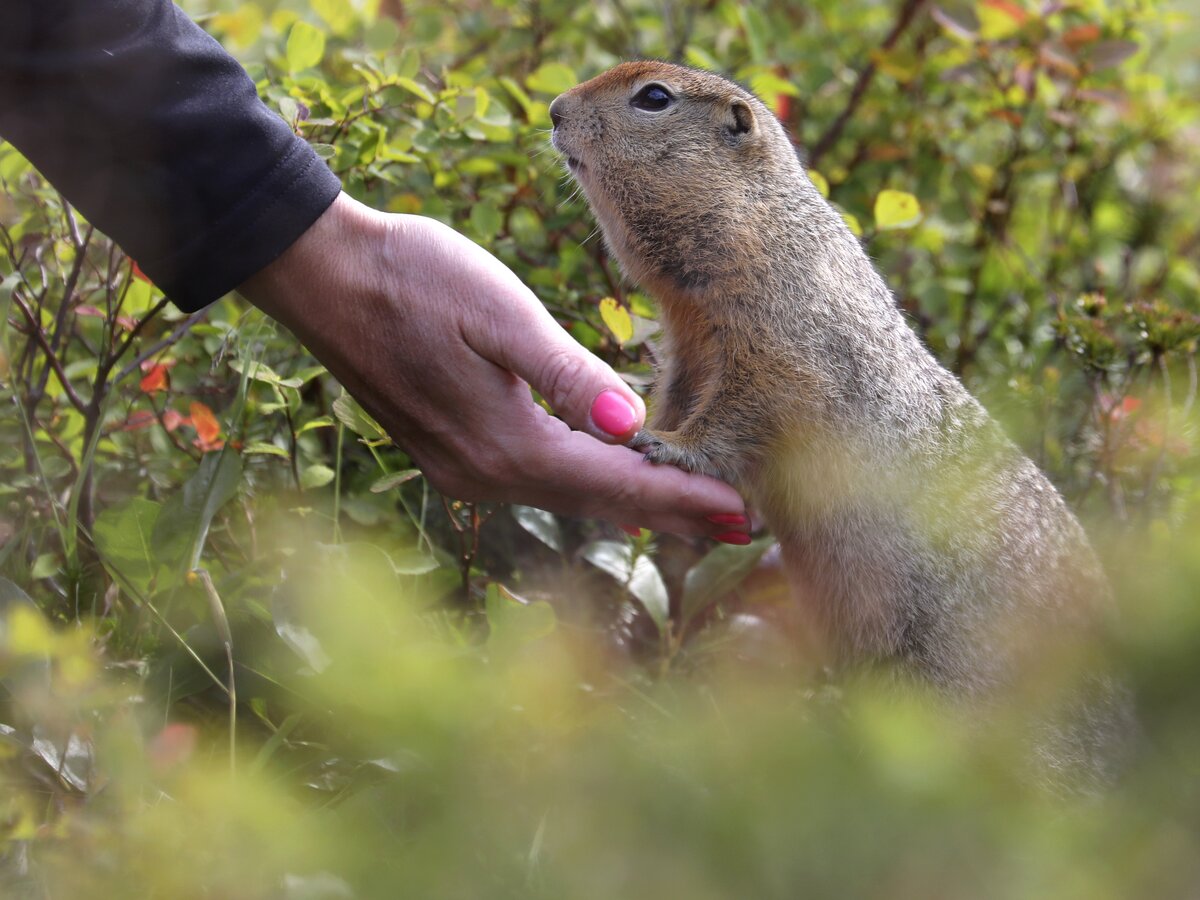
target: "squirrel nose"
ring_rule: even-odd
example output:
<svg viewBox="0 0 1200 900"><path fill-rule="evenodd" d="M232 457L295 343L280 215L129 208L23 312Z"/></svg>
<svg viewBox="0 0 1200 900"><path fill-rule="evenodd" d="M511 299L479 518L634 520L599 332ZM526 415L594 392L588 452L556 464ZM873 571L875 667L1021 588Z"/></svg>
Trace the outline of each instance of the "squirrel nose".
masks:
<svg viewBox="0 0 1200 900"><path fill-rule="evenodd" d="M561 96L552 102L549 108L549 113L553 127L557 127L563 121L564 117L561 110Z"/></svg>

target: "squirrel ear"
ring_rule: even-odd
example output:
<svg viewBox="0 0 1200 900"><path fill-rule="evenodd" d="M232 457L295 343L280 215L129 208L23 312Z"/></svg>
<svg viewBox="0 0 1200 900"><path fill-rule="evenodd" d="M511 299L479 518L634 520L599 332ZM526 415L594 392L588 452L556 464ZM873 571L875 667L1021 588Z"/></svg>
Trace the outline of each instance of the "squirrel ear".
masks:
<svg viewBox="0 0 1200 900"><path fill-rule="evenodd" d="M729 134L733 136L740 136L750 133L754 127L754 115L750 105L740 99L733 99L728 107L725 125Z"/></svg>

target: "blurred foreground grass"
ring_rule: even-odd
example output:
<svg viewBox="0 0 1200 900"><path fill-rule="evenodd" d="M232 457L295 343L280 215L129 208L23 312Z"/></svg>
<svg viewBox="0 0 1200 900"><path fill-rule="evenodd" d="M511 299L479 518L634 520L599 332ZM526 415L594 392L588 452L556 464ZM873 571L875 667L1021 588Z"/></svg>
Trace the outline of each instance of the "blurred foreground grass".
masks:
<svg viewBox="0 0 1200 900"><path fill-rule="evenodd" d="M205 656L202 627L187 633L216 678L178 660L166 671L139 671L83 627L54 628L11 582L0 582L5 611L0 676L7 697L2 747L5 897L542 897L552 898L749 897L1187 897L1200 887L1200 709L1193 687L1200 672L1200 612L1193 600L1200 573L1196 531L1128 548L1130 561L1112 557L1127 602L1118 648L1133 679L1146 732L1133 767L1119 788L1102 798L1065 799L1038 789L1024 767L1018 715L969 724L922 698L861 684L820 688L746 638L737 620L714 627L721 640L702 665L651 680L635 665L614 662L592 635L557 621L549 606L488 589L488 640L471 639L447 612L401 584L383 552L366 546L316 544L297 534L275 536L288 558L267 607L230 610L238 690L255 697L239 712L233 759L222 709L220 655ZM272 622L291 648L281 657L254 647L254 622ZM203 684L164 721L160 697L179 695L198 671ZM165 677L179 681L164 694L150 689Z"/></svg>

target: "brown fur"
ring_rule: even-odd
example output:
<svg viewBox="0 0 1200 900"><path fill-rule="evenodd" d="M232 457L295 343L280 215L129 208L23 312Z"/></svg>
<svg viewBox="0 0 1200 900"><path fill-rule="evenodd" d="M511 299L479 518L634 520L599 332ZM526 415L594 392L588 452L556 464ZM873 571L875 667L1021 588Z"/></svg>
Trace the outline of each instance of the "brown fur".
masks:
<svg viewBox="0 0 1200 900"><path fill-rule="evenodd" d="M790 581L823 661L847 665L882 660L957 697L986 697L1030 668L1040 649L1085 635L1109 603L1108 587L1081 527L1049 481L1018 451L957 379L938 364L903 319L888 289L839 215L815 190L780 123L752 93L716 75L659 62L625 63L561 95L551 107L555 146L564 153L626 275L647 288L661 304L665 353L650 424L633 442L649 459L726 479L746 493L780 540ZM660 112L636 108L634 98L651 83L669 91L673 101Z"/></svg>

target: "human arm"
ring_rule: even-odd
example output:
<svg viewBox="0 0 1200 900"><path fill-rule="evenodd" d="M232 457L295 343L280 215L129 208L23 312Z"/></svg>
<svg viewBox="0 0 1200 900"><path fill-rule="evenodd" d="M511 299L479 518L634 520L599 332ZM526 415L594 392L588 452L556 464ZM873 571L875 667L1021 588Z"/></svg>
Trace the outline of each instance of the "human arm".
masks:
<svg viewBox="0 0 1200 900"><path fill-rule="evenodd" d="M136 258L143 271L182 309L193 311L225 294L288 248L336 198L341 183L286 123L259 100L253 82L221 46L167 0L19 0L5 4L0 29L0 136L17 147L85 216Z"/></svg>
<svg viewBox="0 0 1200 900"><path fill-rule="evenodd" d="M704 522L704 514L741 515L742 502L728 486L644 464L639 454L603 443L628 436L599 429L591 410L601 393L618 420L624 398L631 434L643 421L642 404L611 370L574 343L508 269L476 245L429 219L381 215L338 195L339 182L285 123L260 102L249 78L217 44L166 0L40 0L11 5L0 40L0 134L13 142L93 223L116 239L179 307L195 310L241 283L246 296L295 332L448 494L470 498L490 497L687 533L721 533L730 527ZM520 377L533 384L577 432L535 405Z"/></svg>

